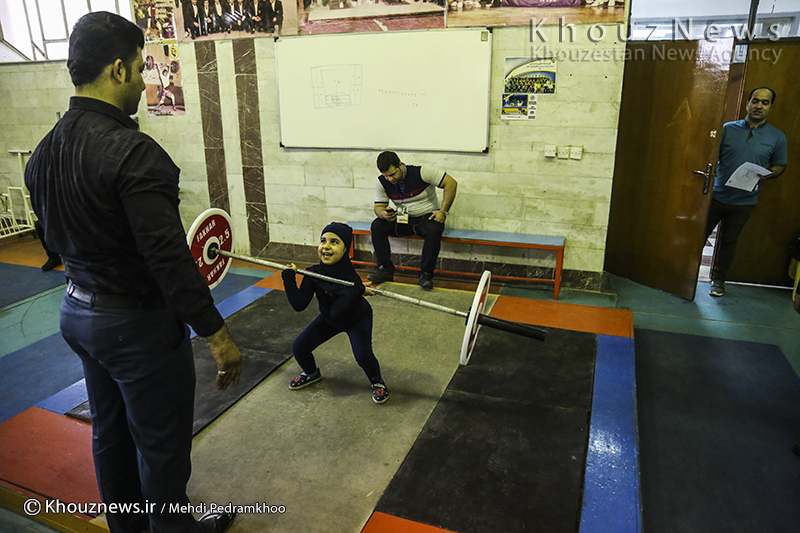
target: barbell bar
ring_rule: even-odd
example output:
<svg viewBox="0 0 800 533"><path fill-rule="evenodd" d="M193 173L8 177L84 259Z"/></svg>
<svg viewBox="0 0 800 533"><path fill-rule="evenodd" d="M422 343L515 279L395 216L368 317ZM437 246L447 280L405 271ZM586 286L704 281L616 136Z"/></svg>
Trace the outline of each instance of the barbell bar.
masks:
<svg viewBox="0 0 800 533"><path fill-rule="evenodd" d="M233 240L233 230L228 214L220 209L213 208L201 213L192 225L186 237L191 251L210 288L216 286L226 274L231 262L231 258L280 270L291 268L287 265L232 252ZM465 318L467 326L460 356L460 362L463 366L468 363L472 353L479 328L484 326L542 341L546 338L546 331L530 325L501 319L483 314L491 278L491 274L488 270L483 273L469 311L465 312L416 298L403 295L374 287L370 287L371 291L379 295L414 305ZM355 283L298 268L297 273L326 281L352 287ZM221 262L220 257L229 259Z"/></svg>

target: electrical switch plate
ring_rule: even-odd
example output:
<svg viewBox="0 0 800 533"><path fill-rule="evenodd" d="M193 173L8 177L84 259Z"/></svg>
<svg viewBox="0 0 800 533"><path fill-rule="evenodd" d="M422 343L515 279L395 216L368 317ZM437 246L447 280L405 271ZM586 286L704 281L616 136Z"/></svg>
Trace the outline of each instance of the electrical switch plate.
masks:
<svg viewBox="0 0 800 533"><path fill-rule="evenodd" d="M582 147L578 146L572 146L570 149L570 159L580 160L582 156Z"/></svg>
<svg viewBox="0 0 800 533"><path fill-rule="evenodd" d="M557 157L560 159L568 159L570 154L570 147L568 146L561 146L557 147Z"/></svg>
<svg viewBox="0 0 800 533"><path fill-rule="evenodd" d="M555 145L547 145L545 146L544 155L545 157L552 158L556 157L556 150L557 150Z"/></svg>

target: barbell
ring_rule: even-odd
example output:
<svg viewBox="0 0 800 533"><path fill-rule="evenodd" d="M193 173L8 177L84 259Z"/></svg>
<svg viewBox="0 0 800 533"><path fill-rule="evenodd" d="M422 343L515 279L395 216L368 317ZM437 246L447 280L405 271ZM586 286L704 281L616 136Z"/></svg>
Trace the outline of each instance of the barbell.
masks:
<svg viewBox="0 0 800 533"><path fill-rule="evenodd" d="M194 258L209 287L213 288L220 283L228 271L232 258L280 270L289 269L287 265L239 254L233 252L234 237L230 217L223 209L211 208L200 214L191 226L187 234L187 242ZM465 318L466 327L460 355L460 363L465 366L469 362L480 327L485 326L543 341L546 336L546 332L530 325L501 319L483 314L491 280L491 271L485 270L482 275L469 311L465 312L423 300L372 287L369 289L376 294L396 300L441 312ZM326 281L353 287L353 282L327 276L298 268L297 273Z"/></svg>

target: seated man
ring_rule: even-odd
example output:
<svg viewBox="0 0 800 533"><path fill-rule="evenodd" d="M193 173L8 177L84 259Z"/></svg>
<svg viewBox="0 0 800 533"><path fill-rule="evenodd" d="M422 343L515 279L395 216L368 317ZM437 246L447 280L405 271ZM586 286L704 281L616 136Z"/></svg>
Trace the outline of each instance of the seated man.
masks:
<svg viewBox="0 0 800 533"><path fill-rule="evenodd" d="M394 267L390 257L391 252L388 237L416 235L424 238L420 268L419 285L426 290L433 289L433 274L440 249L447 214L456 196L458 182L445 172L426 167L412 166L402 163L396 153L387 151L378 155L377 166L382 175L378 177L374 210L377 217L371 225L371 234L378 271L368 276L369 281L377 283L393 280ZM442 203L440 208L436 187L444 190ZM396 210L389 207L389 199L396 206Z"/></svg>

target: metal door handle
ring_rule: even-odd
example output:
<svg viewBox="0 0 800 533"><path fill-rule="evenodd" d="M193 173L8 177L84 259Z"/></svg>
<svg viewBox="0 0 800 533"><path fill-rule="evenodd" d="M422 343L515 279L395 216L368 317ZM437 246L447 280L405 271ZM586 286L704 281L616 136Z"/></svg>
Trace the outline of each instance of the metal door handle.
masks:
<svg viewBox="0 0 800 533"><path fill-rule="evenodd" d="M704 177L703 194L707 194L709 189L711 173L713 166L710 162L707 166L705 171L697 170L693 170L693 174L705 176Z"/></svg>

